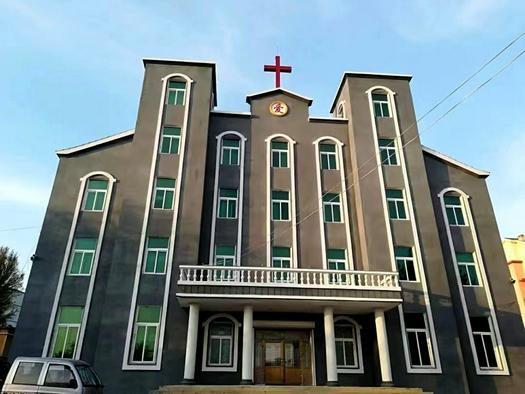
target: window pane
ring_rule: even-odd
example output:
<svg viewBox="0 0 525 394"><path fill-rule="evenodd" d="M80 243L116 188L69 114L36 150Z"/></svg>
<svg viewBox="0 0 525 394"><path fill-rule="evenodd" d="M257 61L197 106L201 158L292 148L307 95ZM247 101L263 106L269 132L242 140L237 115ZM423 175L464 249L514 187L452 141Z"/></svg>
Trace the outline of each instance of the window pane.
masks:
<svg viewBox="0 0 525 394"><path fill-rule="evenodd" d="M218 255L233 256L235 253L235 247L233 246L226 246L222 245L220 246L216 246L216 255Z"/></svg>
<svg viewBox="0 0 525 394"><path fill-rule="evenodd" d="M280 166L279 157L279 152L272 152L272 167L278 167Z"/></svg>
<svg viewBox="0 0 525 394"><path fill-rule="evenodd" d="M428 346L426 333L424 332L418 332L417 335L418 335L420 350L421 360L421 364L424 365L431 365L430 356Z"/></svg>
<svg viewBox="0 0 525 394"><path fill-rule="evenodd" d="M454 209L449 207L447 207L446 210L447 217L450 225L456 225L458 224L456 220L456 218L454 214Z"/></svg>
<svg viewBox="0 0 525 394"><path fill-rule="evenodd" d="M147 244L148 248L168 248L169 244L169 239L167 238L150 237L148 238L148 242Z"/></svg>
<svg viewBox="0 0 525 394"><path fill-rule="evenodd" d="M332 208L330 205L325 205L327 204L323 205L324 209L324 218L325 222L331 222L333 221Z"/></svg>
<svg viewBox="0 0 525 394"><path fill-rule="evenodd" d="M159 251L157 255L157 265L155 271L155 273L163 273L165 272L166 258L167 255L165 251Z"/></svg>
<svg viewBox="0 0 525 394"><path fill-rule="evenodd" d="M399 274L399 280L403 280L404 281L408 280L408 278L405 260L399 259L396 260L396 261Z"/></svg>
<svg viewBox="0 0 525 394"><path fill-rule="evenodd" d="M133 355L133 360L136 361L142 361L142 357L145 341L146 327L144 326L138 326L135 341L135 343Z"/></svg>
<svg viewBox="0 0 525 394"><path fill-rule="evenodd" d="M488 367L488 364L484 349L482 336L478 334L477 336L475 333L474 337L474 341L476 350L476 353L480 367Z"/></svg>
<svg viewBox="0 0 525 394"><path fill-rule="evenodd" d="M156 327L152 326L150 326L146 328L146 333L144 349L144 356L143 361L152 361L154 360L154 356L156 339Z"/></svg>
<svg viewBox="0 0 525 394"><path fill-rule="evenodd" d="M52 354L52 357L59 358L63 357L62 356L63 350L66 338L67 332L67 328L65 327L58 327L56 335L55 342Z"/></svg>
<svg viewBox="0 0 525 394"><path fill-rule="evenodd" d="M96 193L92 191L88 191L87 194L85 203L84 208L85 210L89 211L94 209L95 197Z"/></svg>
<svg viewBox="0 0 525 394"><path fill-rule="evenodd" d="M236 216L236 201L234 200L230 200L227 204L228 209L227 216L229 218L235 218Z"/></svg>
<svg viewBox="0 0 525 394"><path fill-rule="evenodd" d="M175 91L169 91L168 94L167 103L170 105L175 105L176 93Z"/></svg>
<svg viewBox="0 0 525 394"><path fill-rule="evenodd" d="M167 188L175 188L175 179L163 178L157 178L156 182L156 186L158 187Z"/></svg>
<svg viewBox="0 0 525 394"><path fill-rule="evenodd" d="M336 152L336 146L333 144L320 144L320 152Z"/></svg>
<svg viewBox="0 0 525 394"><path fill-rule="evenodd" d="M173 203L174 193L172 190L168 190L165 192L165 196L163 208L166 209L172 209L173 207Z"/></svg>
<svg viewBox="0 0 525 394"><path fill-rule="evenodd" d="M103 210L105 197L105 193L103 192L97 192L95 196L94 209L95 210L99 211Z"/></svg>
<svg viewBox="0 0 525 394"><path fill-rule="evenodd" d="M384 117L388 117L390 116L389 112L389 108L388 103L381 103L382 112L382 116Z"/></svg>
<svg viewBox="0 0 525 394"><path fill-rule="evenodd" d="M272 199L287 200L289 199L289 193L286 191L272 191Z"/></svg>
<svg viewBox="0 0 525 394"><path fill-rule="evenodd" d="M336 259L345 260L346 258L346 253L345 249L328 249L327 254L328 259Z"/></svg>
<svg viewBox="0 0 525 394"><path fill-rule="evenodd" d="M329 169L328 158L328 156L326 155L321 154L321 169Z"/></svg>
<svg viewBox="0 0 525 394"><path fill-rule="evenodd" d="M48 368L44 384L46 386L56 387L71 388L77 388L77 383L74 375L69 366L52 364Z"/></svg>
<svg viewBox="0 0 525 394"><path fill-rule="evenodd" d="M286 247L273 247L272 250L272 256L275 257L290 257L290 248Z"/></svg>
<svg viewBox="0 0 525 394"><path fill-rule="evenodd" d="M82 307L60 307L58 323L65 324L80 324L82 319L83 309Z"/></svg>
<svg viewBox="0 0 525 394"><path fill-rule="evenodd" d="M412 257L412 248L408 247L400 246L396 246L395 249L395 256L398 257Z"/></svg>
<svg viewBox="0 0 525 394"><path fill-rule="evenodd" d="M421 361L419 357L418 346L416 337L416 333L412 332L408 332L410 333L407 333L411 363L414 366L419 366L421 365Z"/></svg>
<svg viewBox="0 0 525 394"><path fill-rule="evenodd" d="M382 106L378 103L374 103L374 113L376 117L378 117L382 116L381 107Z"/></svg>
<svg viewBox="0 0 525 394"><path fill-rule="evenodd" d="M402 190L394 189L387 189L386 192L386 197L389 198L395 198L402 199L403 197L403 195Z"/></svg>
<svg viewBox="0 0 525 394"><path fill-rule="evenodd" d="M65 358L73 358L76 345L77 338L78 332L78 327L68 327L65 342L64 352L62 357Z"/></svg>
<svg viewBox="0 0 525 394"><path fill-rule="evenodd" d="M145 272L152 273L150 272L154 272L155 266L156 256L156 252L154 251L148 251L147 254L146 261Z"/></svg>
<svg viewBox="0 0 525 394"><path fill-rule="evenodd" d="M488 317L470 317L470 319L472 331L483 332L489 333L491 332Z"/></svg>
<svg viewBox="0 0 525 394"><path fill-rule="evenodd" d="M479 285L478 277L477 276L476 267L473 265L469 265L467 268L469 274L470 280L470 284L473 285Z"/></svg>
<svg viewBox="0 0 525 394"><path fill-rule="evenodd" d="M160 321L160 312L161 308L158 306L139 306L138 309L137 322L140 323L159 323Z"/></svg>
<svg viewBox="0 0 525 394"><path fill-rule="evenodd" d="M344 346L342 341L336 341L338 340L335 341L336 347L336 355L337 365L339 366L343 366L345 365L344 360Z"/></svg>
<svg viewBox="0 0 525 394"><path fill-rule="evenodd" d="M82 253L80 252L75 252L71 263L70 272L72 274L77 274L80 272L80 268L82 260Z"/></svg>
<svg viewBox="0 0 525 394"><path fill-rule="evenodd" d="M81 270L80 268L80 273L86 275L90 274L94 255L92 252L85 252L82 261Z"/></svg>
<svg viewBox="0 0 525 394"><path fill-rule="evenodd" d="M337 168L336 157L335 155L330 155L329 158L329 169L335 169Z"/></svg>
<svg viewBox="0 0 525 394"><path fill-rule="evenodd" d="M424 319L424 315L421 313L406 313L404 314L405 324L406 328L419 329L424 329L426 328Z"/></svg>
<svg viewBox="0 0 525 394"><path fill-rule="evenodd" d="M108 181L106 180L89 180L88 183L88 189L91 190L106 190L108 185Z"/></svg>
<svg viewBox="0 0 525 394"><path fill-rule="evenodd" d="M471 253L456 253L456 258L458 262L474 262L473 254Z"/></svg>
<svg viewBox="0 0 525 394"><path fill-rule="evenodd" d="M223 143L222 141L223 146L232 147L237 147L237 149L240 145L240 140L228 139L223 139Z"/></svg>
<svg viewBox="0 0 525 394"><path fill-rule="evenodd" d="M227 338L228 339L222 339L221 353L220 357L221 357L220 363L226 365L230 364L230 358L231 340Z"/></svg>
<svg viewBox="0 0 525 394"><path fill-rule="evenodd" d="M339 195L334 193L325 193L322 197L323 201L326 202L339 202Z"/></svg>
<svg viewBox="0 0 525 394"><path fill-rule="evenodd" d="M209 351L208 349L209 354L208 361L209 359L209 364L219 364L220 362L220 340L216 338L210 338L209 345Z"/></svg>
<svg viewBox="0 0 525 394"><path fill-rule="evenodd" d="M457 219L457 224L460 225L465 225L465 220L464 218L462 209L459 207L460 208L456 208L455 211Z"/></svg>
<svg viewBox="0 0 525 394"><path fill-rule="evenodd" d="M219 195L221 196L219 197L225 197L236 198L237 196L237 189L220 189Z"/></svg>
<svg viewBox="0 0 525 394"><path fill-rule="evenodd" d="M232 150L231 153L230 161L230 165L239 165L239 151L237 150Z"/></svg>
<svg viewBox="0 0 525 394"><path fill-rule="evenodd" d="M400 201L397 202L397 206L399 217L399 219L405 219L407 218L406 213L404 202Z"/></svg>
<svg viewBox="0 0 525 394"><path fill-rule="evenodd" d="M416 281L417 278L416 277L415 269L413 261L407 261L406 264L407 276L407 280Z"/></svg>
<svg viewBox="0 0 525 394"><path fill-rule="evenodd" d="M396 203L392 201L388 201L389 218L392 219L397 219L398 217L398 215L396 207Z"/></svg>
<svg viewBox="0 0 525 394"><path fill-rule="evenodd" d="M339 205L334 205L332 206L333 214L333 221L336 222L341 222L341 216L340 209Z"/></svg>
<svg viewBox="0 0 525 394"><path fill-rule="evenodd" d="M485 345L485 348L489 366L494 368L498 367L498 365L494 348L494 344L491 337L488 335L484 335L483 337Z"/></svg>
<svg viewBox="0 0 525 394"><path fill-rule="evenodd" d="M355 365L354 352L354 346L353 342L347 340L344 344L346 359L346 364L347 366L351 366Z"/></svg>
<svg viewBox="0 0 525 394"><path fill-rule="evenodd" d="M43 367L43 363L33 362L20 362L16 372L13 379L13 384L37 384L39 376Z"/></svg>
<svg viewBox="0 0 525 394"><path fill-rule="evenodd" d="M335 338L343 338L347 339L352 338L354 337L353 332L353 325L348 322L345 321L341 322L336 322L334 325Z"/></svg>

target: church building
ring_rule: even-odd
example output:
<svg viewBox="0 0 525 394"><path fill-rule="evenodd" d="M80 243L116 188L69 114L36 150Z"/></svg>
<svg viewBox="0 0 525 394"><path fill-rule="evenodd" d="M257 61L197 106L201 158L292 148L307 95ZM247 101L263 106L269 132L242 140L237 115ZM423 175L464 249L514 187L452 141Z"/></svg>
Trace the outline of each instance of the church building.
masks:
<svg viewBox="0 0 525 394"><path fill-rule="evenodd" d="M277 62L264 70L275 72L276 88L246 96L250 112L224 112L217 109L216 64L208 62L144 59L145 73L135 129L58 151L59 162L10 356L37 356L82 359L94 366L109 393L144 393L169 385L245 385L250 393L257 385L403 387L435 393L521 393L525 384L525 335L486 183L487 173L420 144L410 87L411 75L345 72L335 93L329 117L309 116L312 99L280 87L280 74L292 69Z"/></svg>

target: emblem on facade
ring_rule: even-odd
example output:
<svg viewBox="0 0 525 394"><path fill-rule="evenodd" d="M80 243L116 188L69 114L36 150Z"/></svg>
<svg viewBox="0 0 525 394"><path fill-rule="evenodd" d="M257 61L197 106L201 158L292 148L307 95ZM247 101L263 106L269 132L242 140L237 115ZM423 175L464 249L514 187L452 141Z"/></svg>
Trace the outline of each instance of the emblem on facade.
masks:
<svg viewBox="0 0 525 394"><path fill-rule="evenodd" d="M283 116L287 114L288 112L288 108L287 104L281 101L275 101L270 104L269 109L270 113L275 116Z"/></svg>

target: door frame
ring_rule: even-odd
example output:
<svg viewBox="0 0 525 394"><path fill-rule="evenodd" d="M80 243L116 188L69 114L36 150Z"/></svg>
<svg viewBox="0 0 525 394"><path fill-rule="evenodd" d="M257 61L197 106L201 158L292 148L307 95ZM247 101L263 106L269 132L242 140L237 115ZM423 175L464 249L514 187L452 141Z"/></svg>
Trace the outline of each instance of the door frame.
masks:
<svg viewBox="0 0 525 394"><path fill-rule="evenodd" d="M310 353L312 378L312 387L317 385L316 379L315 344L315 321L299 321L269 320L253 320L253 331L252 333L254 340L255 338L255 329L277 329L281 328L294 329L302 329L309 332ZM255 376L255 351L252 351L252 376ZM255 349L255 340L252 342Z"/></svg>

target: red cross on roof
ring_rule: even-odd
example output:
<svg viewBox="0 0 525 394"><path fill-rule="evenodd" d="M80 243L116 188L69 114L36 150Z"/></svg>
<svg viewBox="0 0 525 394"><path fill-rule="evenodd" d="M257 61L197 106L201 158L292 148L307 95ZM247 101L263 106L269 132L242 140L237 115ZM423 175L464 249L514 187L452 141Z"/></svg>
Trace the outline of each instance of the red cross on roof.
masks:
<svg viewBox="0 0 525 394"><path fill-rule="evenodd" d="M280 88L280 73L291 73L292 71L292 67L290 66L282 66L280 63L280 56L276 54L275 59L275 65L264 65L264 71L267 72L275 72L275 86L276 88Z"/></svg>

